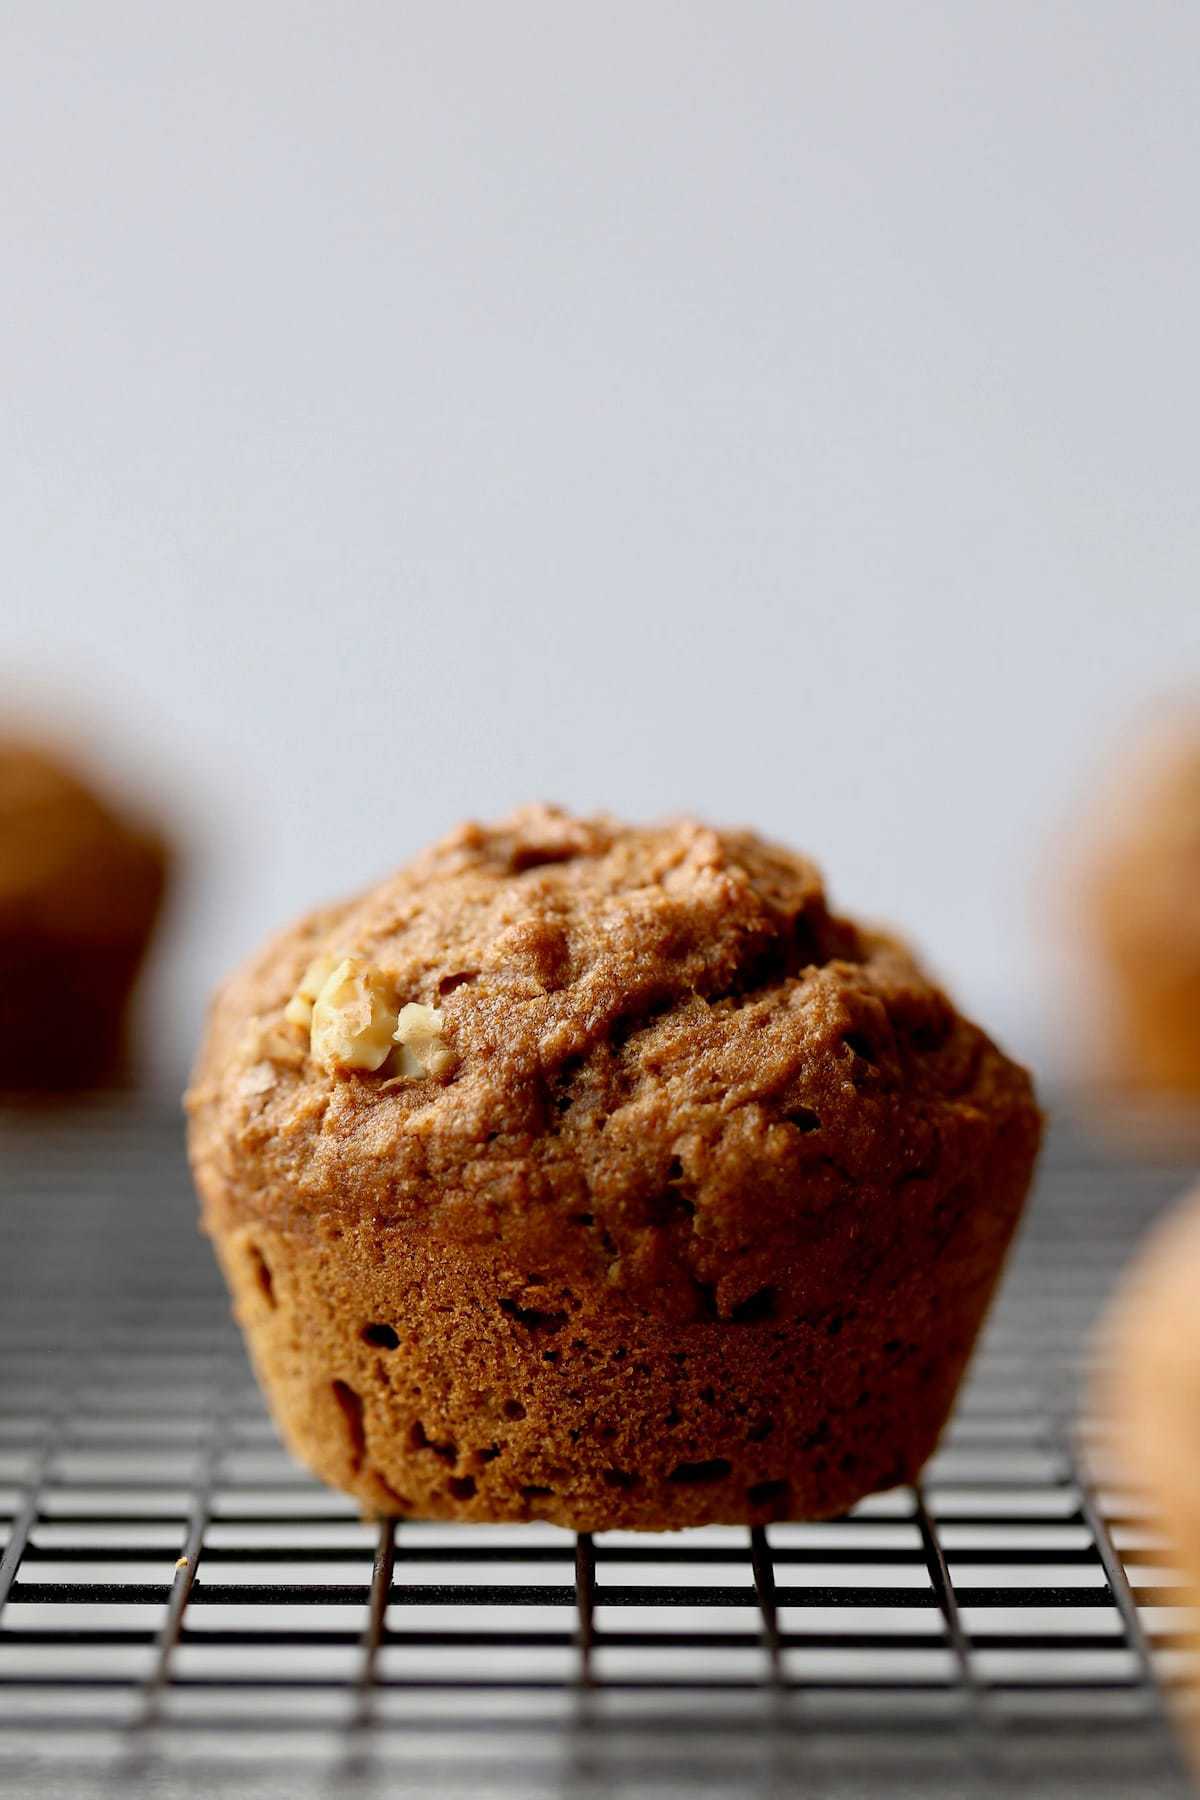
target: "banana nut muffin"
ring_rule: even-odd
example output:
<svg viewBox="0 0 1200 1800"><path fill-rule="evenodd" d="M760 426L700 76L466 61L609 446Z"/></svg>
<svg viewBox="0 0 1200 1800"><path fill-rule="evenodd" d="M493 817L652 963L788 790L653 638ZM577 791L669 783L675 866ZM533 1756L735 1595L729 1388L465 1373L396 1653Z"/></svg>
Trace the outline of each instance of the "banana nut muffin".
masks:
<svg viewBox="0 0 1200 1800"><path fill-rule="evenodd" d="M1094 942L1091 961L1105 987L1107 1080L1128 1095L1170 1102L1200 1115L1200 709L1177 709L1156 722L1134 747L1104 800L1101 842L1093 862L1086 900L1087 928Z"/></svg>
<svg viewBox="0 0 1200 1800"><path fill-rule="evenodd" d="M162 844L114 812L58 757L26 743L0 742L0 1087L63 1089L96 1082L112 1072L123 1046L127 1003L159 909L165 882L165 855Z"/></svg>
<svg viewBox="0 0 1200 1800"><path fill-rule="evenodd" d="M1178 1606L1180 1649L1191 1652L1183 1683L1173 1693L1200 1774L1200 1313L1200 1194L1199 1190L1159 1223L1125 1279L1107 1322L1097 1399L1099 1413L1114 1434L1114 1445L1124 1478L1137 1486L1153 1508L1153 1521L1167 1533L1168 1553L1183 1581L1171 1590L1172 1604Z"/></svg>
<svg viewBox="0 0 1200 1800"><path fill-rule="evenodd" d="M814 865L755 836L685 821L644 829L532 807L491 828L468 823L363 897L316 913L269 943L219 994L189 1096L191 1155L205 1215L261 1380L287 1442L313 1469L376 1513L652 1528L838 1514L867 1492L914 1476L937 1442L1030 1183L1041 1123L1027 1076L959 1015L898 944L830 914Z"/></svg>

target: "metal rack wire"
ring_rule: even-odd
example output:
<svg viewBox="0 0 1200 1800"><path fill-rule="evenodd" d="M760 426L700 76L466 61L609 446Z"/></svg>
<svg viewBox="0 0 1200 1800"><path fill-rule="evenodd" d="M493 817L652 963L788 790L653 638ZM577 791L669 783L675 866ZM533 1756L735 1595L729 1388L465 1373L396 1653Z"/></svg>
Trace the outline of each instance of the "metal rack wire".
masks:
<svg viewBox="0 0 1200 1800"><path fill-rule="evenodd" d="M276 1444L195 1225L174 1120L115 1101L74 1114L9 1115L0 1132L0 1793L344 1794L759 1793L987 1795L1034 1783L1037 1794L1181 1796L1189 1792L1164 1722L1160 1687L1181 1674L1180 1623L1168 1553L1136 1498L1112 1486L1100 1444L1080 1445L1070 1434L1090 1323L1132 1241L1180 1180L1174 1170L1113 1169L1056 1146L1013 1269L954 1423L921 1488L876 1496L837 1523L575 1537L554 1527L364 1526L348 1502L301 1473Z"/></svg>

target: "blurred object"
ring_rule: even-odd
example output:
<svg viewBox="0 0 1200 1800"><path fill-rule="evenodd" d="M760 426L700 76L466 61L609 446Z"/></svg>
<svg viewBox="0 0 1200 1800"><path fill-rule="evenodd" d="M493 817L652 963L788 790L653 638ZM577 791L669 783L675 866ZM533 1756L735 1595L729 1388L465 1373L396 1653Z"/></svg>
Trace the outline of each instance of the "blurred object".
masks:
<svg viewBox="0 0 1200 1800"><path fill-rule="evenodd" d="M114 812L57 754L28 742L0 741L0 1087L18 1090L66 1090L114 1078L122 1058L129 999L162 902L168 859L159 838Z"/></svg>
<svg viewBox="0 0 1200 1800"><path fill-rule="evenodd" d="M1087 825L1073 935L1080 939L1082 992L1078 1015L1085 1023L1076 1051L1092 1101L1100 1100L1106 1123L1144 1141L1186 1143L1200 1138L1200 706L1190 702L1159 710L1150 726L1131 740L1111 778L1099 782L1100 801Z"/></svg>
<svg viewBox="0 0 1200 1800"><path fill-rule="evenodd" d="M1199 1189L1157 1226L1124 1283L1109 1322L1102 1360L1098 1411L1110 1421L1120 1474L1143 1491L1150 1504L1152 1528L1163 1531L1182 1585L1171 1588L1171 1605L1177 1624L1173 1644L1184 1652L1185 1685L1179 1689L1179 1713L1200 1773L1200 1611L1200 1532L1200 1193Z"/></svg>

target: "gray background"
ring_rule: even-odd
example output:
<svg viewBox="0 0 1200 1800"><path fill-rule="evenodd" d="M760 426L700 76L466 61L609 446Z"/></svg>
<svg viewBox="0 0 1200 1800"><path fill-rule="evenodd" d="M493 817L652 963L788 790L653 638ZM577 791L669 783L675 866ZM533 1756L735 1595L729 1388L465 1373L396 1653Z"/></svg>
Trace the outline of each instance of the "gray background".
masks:
<svg viewBox="0 0 1200 1800"><path fill-rule="evenodd" d="M99 744L110 767L176 813L192 858L151 993L157 1076L176 1082L212 978L275 922L382 872L465 812L487 815L537 795L644 816L685 807L763 827L817 854L840 901L907 926L966 1000L1026 1051L1054 1042L1046 917L1064 821L1134 708L1200 669L1196 172L1200 150L1200 10L1188 4L914 4L98 5L9 2L0 7L0 500L4 553L0 669L5 701Z"/></svg>

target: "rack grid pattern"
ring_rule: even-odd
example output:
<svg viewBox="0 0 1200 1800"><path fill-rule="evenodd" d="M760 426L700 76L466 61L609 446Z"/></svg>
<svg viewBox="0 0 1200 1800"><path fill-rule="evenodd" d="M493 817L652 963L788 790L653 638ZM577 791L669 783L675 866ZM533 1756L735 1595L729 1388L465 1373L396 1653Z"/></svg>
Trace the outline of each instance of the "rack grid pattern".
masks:
<svg viewBox="0 0 1200 1800"><path fill-rule="evenodd" d="M834 1523L576 1537L555 1527L371 1526L287 1459L264 1413L195 1224L174 1120L128 1103L108 1102L78 1114L10 1115L0 1129L0 1793L468 1794L639 1793L1005 1794L1033 1780L1039 1794L1182 1796L1189 1792L1165 1724L1161 1691L1185 1673L1184 1616L1166 1546L1139 1500L1116 1485L1097 1435L1072 1429L1093 1318L1132 1242L1182 1180L1177 1170L1105 1166L1055 1144L1030 1221L952 1429L918 1490L893 1490Z"/></svg>

